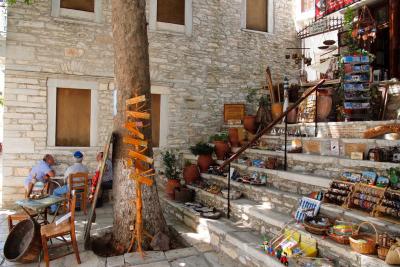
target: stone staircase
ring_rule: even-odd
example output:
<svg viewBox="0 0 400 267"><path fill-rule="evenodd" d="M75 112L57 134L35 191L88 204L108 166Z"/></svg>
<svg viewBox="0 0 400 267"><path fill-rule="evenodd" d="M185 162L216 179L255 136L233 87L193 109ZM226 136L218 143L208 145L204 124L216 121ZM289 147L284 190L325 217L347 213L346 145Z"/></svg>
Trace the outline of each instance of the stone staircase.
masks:
<svg viewBox="0 0 400 267"><path fill-rule="evenodd" d="M244 193L241 199L231 201L231 220L223 219L216 221L205 220L187 208L164 197L160 197L165 213L183 222L190 227L200 233L207 233L210 237L210 242L216 251L222 252L246 266L279 266L276 260L262 252L259 246L262 242L262 235L273 236L277 234L288 225L306 235L312 235L318 242L319 255L335 260L336 266L386 266L384 262L373 256L365 256L352 251L349 246L344 246L319 236L313 235L305 231L301 225L294 223L292 214L297 208L300 198L314 191L326 191L332 179L337 178L342 171L359 171L372 169L380 173L391 167L399 166L399 164L368 161L364 160L351 160L346 153L347 146L355 144L365 144L365 153L371 148L378 146L385 147L399 145L399 142L374 139L361 139L364 129L391 122L378 122L324 123L319 125L319 137L294 137L304 142L310 141L318 142L321 148L318 154L288 154L288 171L251 167L235 162L230 165L239 171L240 175L250 175L254 171L267 174L267 186L254 186L237 182L231 180L231 188L239 190ZM400 225L372 217L361 211L345 209L335 205L323 203L319 212L331 218L341 218L358 223L365 221L373 222L380 231L392 232L400 234ZM199 188L188 186L196 191L196 201L206 205L212 206L225 213L227 209L227 200L220 195L211 194ZM277 157L283 160L284 153L279 151L271 151L253 148L248 150L242 155L251 159L266 159L270 157ZM201 178L222 187L227 187L228 179L224 177L203 173ZM332 140L338 143L340 148L340 154L336 156L329 154L329 147ZM266 135L262 138L269 143L273 142L283 144L283 137ZM314 132L314 124L305 124L300 126L303 132ZM184 159L195 162L197 158L183 150ZM165 181L162 177L158 177L158 185L162 192ZM289 142L293 137L289 137Z"/></svg>

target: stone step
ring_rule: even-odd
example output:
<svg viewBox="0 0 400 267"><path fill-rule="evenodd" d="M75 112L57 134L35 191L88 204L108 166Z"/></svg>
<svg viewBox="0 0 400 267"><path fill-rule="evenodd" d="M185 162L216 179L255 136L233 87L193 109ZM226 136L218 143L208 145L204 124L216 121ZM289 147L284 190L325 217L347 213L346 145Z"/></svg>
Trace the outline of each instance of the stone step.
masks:
<svg viewBox="0 0 400 267"><path fill-rule="evenodd" d="M299 201L302 195L283 192L276 189L263 186L254 186L233 181L231 181L231 188L243 192L243 197L270 207L275 211L286 214L293 214L297 209ZM382 232L386 231L399 234L400 236L400 225L392 222L386 221L380 218L369 216L367 213L353 209L346 209L336 205L327 203L322 203L320 213L333 219L342 219L354 222L358 224L364 221L372 222ZM227 178L209 174L202 174L202 178L217 184L223 188L227 188L228 184Z"/></svg>
<svg viewBox="0 0 400 267"><path fill-rule="evenodd" d="M400 164L396 163L384 162L377 162L366 160L353 160L345 158L330 156L313 155L301 153L287 153L288 167L288 171L308 173L311 175L315 175L333 178L339 178L344 171L360 172L367 170L374 170L380 175L386 175L387 170L391 168L396 167ZM284 156L284 151L273 151L258 149L249 149L242 155L251 159L258 159L265 160L271 157L279 158L278 159L283 166Z"/></svg>
<svg viewBox="0 0 400 267"><path fill-rule="evenodd" d="M291 218L287 215L279 213L247 200L232 201L233 207L232 212L237 221L236 223L223 219L215 221L199 218L199 216L185 207L183 204L179 204L165 198L161 198L164 207L169 206L165 211L175 215L184 214L191 214L191 217L197 217L198 225L190 225L194 229L201 229L202 232L208 232L211 244L216 250L222 251L231 257L240 261L244 264L257 263L257 266L279 266L274 258L268 256L260 250L259 246L262 241L259 233L266 235L273 236L279 234L281 229L288 226L297 230L305 235L314 237L318 242L318 246L320 255L337 261L337 266L367 266L362 263L368 261L369 266L388 266L384 262L374 257L363 256L355 252L351 252L348 246L338 244L330 240L306 232L301 225L295 224L290 224ZM186 222L185 217L176 217ZM172 211L175 209L179 211Z"/></svg>
<svg viewBox="0 0 400 267"><path fill-rule="evenodd" d="M367 129L372 128L378 126L390 124L400 123L400 120L389 120L387 121L365 121L343 122L318 122L318 133L319 135L331 138L362 138L363 134ZM315 123L298 123L296 124L288 124L288 129L295 128L300 128L303 133L307 133L308 136L313 136L315 133ZM224 129L229 128L242 128L242 125L234 125L230 126L225 124L222 128ZM274 127L277 128L283 128L286 126L283 124L279 124Z"/></svg>
<svg viewBox="0 0 400 267"><path fill-rule="evenodd" d="M306 173L302 173L291 171L275 170L250 166L250 167L243 164L236 163L232 163L231 168L237 169L241 175L250 175L254 172L267 175L267 184L281 191L293 193L302 195L306 195L312 192L316 191L320 191L329 188L332 179L327 177L313 175Z"/></svg>

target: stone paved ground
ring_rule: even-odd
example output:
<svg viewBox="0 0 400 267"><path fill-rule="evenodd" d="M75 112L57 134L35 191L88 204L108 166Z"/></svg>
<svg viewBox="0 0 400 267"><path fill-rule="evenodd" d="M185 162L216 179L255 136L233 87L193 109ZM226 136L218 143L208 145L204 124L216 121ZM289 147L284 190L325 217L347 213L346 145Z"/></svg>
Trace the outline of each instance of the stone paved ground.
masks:
<svg viewBox="0 0 400 267"><path fill-rule="evenodd" d="M180 226L179 231L180 233L184 232L188 236L195 239L194 246L182 249L173 250L165 252L147 252L144 259L136 253L129 253L122 256L104 258L96 256L92 251L85 251L82 244L84 224L86 217L82 213L78 213L76 222L77 230L77 235L79 243L82 265L77 265L74 254L69 255L63 258L52 261L50 266L55 267L69 267L73 266L88 267L111 267L126 266L149 267L217 267L234 267L238 265L227 258L213 252L211 247L198 238L195 233L190 233L190 230L183 230L184 226ZM96 222L93 226L92 235L101 234L111 230L112 220L112 209L111 205L107 205L102 208L97 210L97 217ZM8 228L6 218L8 214L13 211L7 210L0 210L0 251L2 251L8 232ZM28 264L24 264L12 263L7 261L1 266L18 266L25 267L38 266L38 263ZM41 266L45 266L42 262Z"/></svg>

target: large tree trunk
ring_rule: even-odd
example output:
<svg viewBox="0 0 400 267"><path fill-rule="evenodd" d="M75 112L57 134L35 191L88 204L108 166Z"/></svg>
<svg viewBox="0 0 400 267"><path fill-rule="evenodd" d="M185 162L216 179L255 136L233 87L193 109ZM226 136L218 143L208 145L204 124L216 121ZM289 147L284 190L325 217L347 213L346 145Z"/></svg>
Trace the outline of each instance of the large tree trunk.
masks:
<svg viewBox="0 0 400 267"><path fill-rule="evenodd" d="M145 14L145 0L112 0L112 22L115 57L115 70L118 101L118 112L115 118L114 127L116 135L116 139L114 145L114 212L114 240L127 247L132 237L133 232L129 228L134 225L136 212L135 201L135 183L128 176L128 170L124 164L127 154L127 147L122 142L122 138L125 133L124 124L126 119L125 108L125 101L133 96L146 95L145 110L150 112L151 108L151 101L147 25ZM160 231L166 233L168 232L166 223L160 205L156 186L155 183L152 187L142 186L143 192L143 217L144 229L152 235ZM151 140L151 125L143 130L145 137L149 142L149 148L146 153L147 156L152 156Z"/></svg>

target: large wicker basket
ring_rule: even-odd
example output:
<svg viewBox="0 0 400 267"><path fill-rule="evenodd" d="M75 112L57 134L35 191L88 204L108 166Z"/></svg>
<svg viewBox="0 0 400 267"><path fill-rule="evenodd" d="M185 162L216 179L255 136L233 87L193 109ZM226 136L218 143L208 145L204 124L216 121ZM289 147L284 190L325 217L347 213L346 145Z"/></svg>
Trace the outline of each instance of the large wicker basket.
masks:
<svg viewBox="0 0 400 267"><path fill-rule="evenodd" d="M367 222L362 222L359 226L355 233L349 238L350 242L350 245L353 250L361 254L376 254L377 252L378 233L375 226L371 223ZM375 233L375 234L362 233L361 235L360 230L360 229L362 225L369 225L374 229Z"/></svg>

